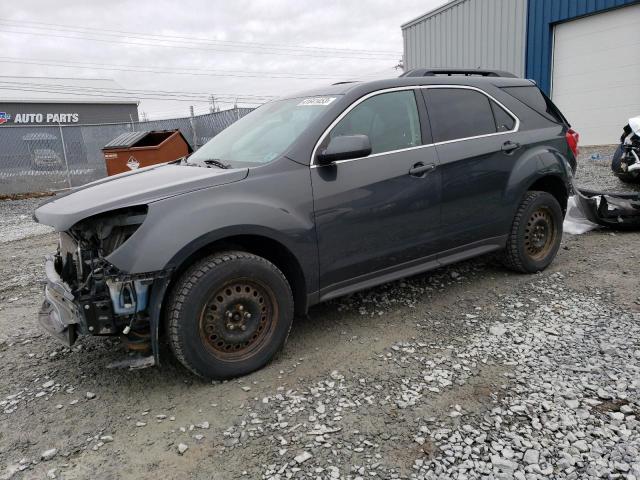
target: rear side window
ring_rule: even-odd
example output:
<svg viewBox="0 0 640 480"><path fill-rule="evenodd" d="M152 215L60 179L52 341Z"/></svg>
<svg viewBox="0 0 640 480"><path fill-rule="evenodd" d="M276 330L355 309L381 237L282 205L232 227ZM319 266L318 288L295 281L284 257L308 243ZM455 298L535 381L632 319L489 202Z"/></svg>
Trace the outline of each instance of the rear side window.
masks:
<svg viewBox="0 0 640 480"><path fill-rule="evenodd" d="M471 137L493 133L497 131L493 113L488 96L474 90L449 88L431 88L425 90L428 110L434 138L434 142L440 142Z"/></svg>
<svg viewBox="0 0 640 480"><path fill-rule="evenodd" d="M370 140L373 154L413 147L421 145L421 134L419 118L414 92L410 90L385 93L374 96L364 101L351 110L333 129L330 133L329 138L346 135L363 134L367 135Z"/></svg>
<svg viewBox="0 0 640 480"><path fill-rule="evenodd" d="M515 119L500 106L495 102L491 100L490 102L493 112L498 133L499 132L505 132L513 130L515 127Z"/></svg>
<svg viewBox="0 0 640 480"><path fill-rule="evenodd" d="M534 110L545 118L555 123L563 124L567 124L567 121L558 109L548 97L537 87L533 86L502 87L503 90L520 101Z"/></svg>

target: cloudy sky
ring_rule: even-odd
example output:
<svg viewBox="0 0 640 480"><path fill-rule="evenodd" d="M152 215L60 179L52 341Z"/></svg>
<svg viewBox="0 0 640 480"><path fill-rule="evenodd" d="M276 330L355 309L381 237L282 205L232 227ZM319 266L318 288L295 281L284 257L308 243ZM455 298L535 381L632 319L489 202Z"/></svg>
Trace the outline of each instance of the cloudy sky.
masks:
<svg viewBox="0 0 640 480"><path fill-rule="evenodd" d="M442 4L445 0L354 0L350 1L240 0L193 0L165 2L146 0L111 0L99 2L80 0L1 0L0 5L0 63L2 75L103 78L113 78L125 90L124 95L141 97L140 111L152 119L186 115L191 104L199 114L208 111L210 95L216 97L220 108L229 108L237 98L240 105L259 102L267 98L347 79L365 79L398 75L393 67L399 63L402 53L402 38L400 25ZM95 90L92 94L104 96L124 93Z"/></svg>

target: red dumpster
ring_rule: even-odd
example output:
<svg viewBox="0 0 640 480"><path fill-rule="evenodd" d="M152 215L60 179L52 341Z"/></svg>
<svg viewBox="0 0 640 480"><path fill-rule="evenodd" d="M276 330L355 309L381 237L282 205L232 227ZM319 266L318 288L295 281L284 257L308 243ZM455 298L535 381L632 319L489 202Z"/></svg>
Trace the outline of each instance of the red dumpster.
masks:
<svg viewBox="0 0 640 480"><path fill-rule="evenodd" d="M185 156L192 152L190 145L179 130L164 130L160 131L142 131L125 133L115 138L102 148L105 160L106 169L109 176L160 163L172 161Z"/></svg>

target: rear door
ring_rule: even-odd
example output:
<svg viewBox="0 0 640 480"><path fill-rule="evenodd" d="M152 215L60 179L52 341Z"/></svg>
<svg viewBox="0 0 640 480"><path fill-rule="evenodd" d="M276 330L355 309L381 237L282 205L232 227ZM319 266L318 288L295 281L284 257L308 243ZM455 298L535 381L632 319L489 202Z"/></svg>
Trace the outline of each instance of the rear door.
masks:
<svg viewBox="0 0 640 480"><path fill-rule="evenodd" d="M435 256L439 222L440 194L440 181L435 148L431 143L422 105L418 101L413 88L377 93L353 105L330 131L321 144L320 149L334 136L358 134L368 135L372 146L372 154L367 157L341 161L325 166L312 165L311 170L320 263L320 285L324 292L337 291L353 283L366 282L369 275L385 270L392 272L417 259L421 262L427 261L430 255ZM418 172L414 171L416 167L431 167Z"/></svg>
<svg viewBox="0 0 640 480"><path fill-rule="evenodd" d="M503 106L480 90L470 87L450 86L442 87L438 86L423 89L440 164L442 187L441 227L448 251L504 235L508 231L505 227L510 221L511 210L506 208L504 195L511 172L522 150L517 143L517 118Z"/></svg>

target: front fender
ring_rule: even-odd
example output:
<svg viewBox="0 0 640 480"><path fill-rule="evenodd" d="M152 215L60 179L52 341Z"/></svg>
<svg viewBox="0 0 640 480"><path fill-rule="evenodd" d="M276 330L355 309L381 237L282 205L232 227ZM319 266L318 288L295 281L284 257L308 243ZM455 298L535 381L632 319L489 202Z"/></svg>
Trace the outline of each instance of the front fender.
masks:
<svg viewBox="0 0 640 480"><path fill-rule="evenodd" d="M311 187L308 167L286 161L290 164L282 171L252 175L240 182L177 196L151 203L144 223L124 244L110 255L107 260L122 271L129 273L140 273L162 270L175 267L182 259L206 245L218 240L238 235L260 235L282 243L298 260L312 289L317 281L317 252L315 226L313 216Z"/></svg>

